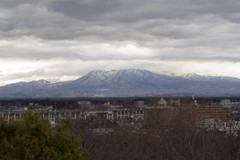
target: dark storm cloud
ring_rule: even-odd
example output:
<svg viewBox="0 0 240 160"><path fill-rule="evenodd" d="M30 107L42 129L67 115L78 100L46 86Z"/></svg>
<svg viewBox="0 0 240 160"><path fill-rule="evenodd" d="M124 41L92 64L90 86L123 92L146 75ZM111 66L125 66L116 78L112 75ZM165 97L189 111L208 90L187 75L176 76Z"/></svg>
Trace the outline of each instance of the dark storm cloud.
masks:
<svg viewBox="0 0 240 160"><path fill-rule="evenodd" d="M37 0L1 0L0 4L0 8L14 8L18 6L18 5L29 4L37 3Z"/></svg>
<svg viewBox="0 0 240 160"><path fill-rule="evenodd" d="M54 11L63 13L68 16L78 19L92 20L92 19L100 21L110 20L115 21L127 21L131 20L136 21L147 19L163 18L167 19L186 18L193 16L194 17L198 15L205 14L214 14L222 16L226 18L234 17L239 11L239 6L240 2L236 0L227 1L225 0L162 0L151 0L147 1L141 0L101 0L103 1L95 0L54 0L48 7L49 9Z"/></svg>
<svg viewBox="0 0 240 160"><path fill-rule="evenodd" d="M58 12L61 12L69 16L79 19L79 18L87 20L95 20L102 16L100 15L106 14L112 11L114 11L114 9L117 9L120 4L120 1L114 0L100 0L102 1L96 0L68 0L66 1L62 0L58 0L60 1L55 1L51 3L51 4L48 8Z"/></svg>

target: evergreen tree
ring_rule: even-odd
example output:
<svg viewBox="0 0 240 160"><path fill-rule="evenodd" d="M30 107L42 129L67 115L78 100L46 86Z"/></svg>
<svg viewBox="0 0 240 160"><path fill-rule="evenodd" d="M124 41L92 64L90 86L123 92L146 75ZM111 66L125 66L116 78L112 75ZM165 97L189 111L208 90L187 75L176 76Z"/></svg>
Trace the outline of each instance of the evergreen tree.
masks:
<svg viewBox="0 0 240 160"><path fill-rule="evenodd" d="M3 120L0 120L0 160L67 160L87 160L91 159L87 151L82 148L81 139L80 137L72 135L71 132L72 124L71 120L67 120L61 125L56 125L55 127L51 127L48 120L40 118L40 116L31 113L27 113L23 121L17 122L10 122L8 123Z"/></svg>

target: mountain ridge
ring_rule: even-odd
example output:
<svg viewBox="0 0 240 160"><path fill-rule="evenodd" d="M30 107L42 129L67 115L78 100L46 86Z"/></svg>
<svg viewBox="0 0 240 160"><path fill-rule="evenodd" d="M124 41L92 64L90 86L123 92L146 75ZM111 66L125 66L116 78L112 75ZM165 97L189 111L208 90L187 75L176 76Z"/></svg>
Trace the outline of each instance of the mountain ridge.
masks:
<svg viewBox="0 0 240 160"><path fill-rule="evenodd" d="M193 94L200 96L236 96L240 95L240 79L231 77L213 76L203 76L195 74L189 74L184 76L168 75L158 73L154 73L147 70L137 69L124 69L122 70L113 70L109 71L99 70L92 71L81 77L76 80L52 83L45 80L15 83L0 87L0 98L21 98L58 97L105 97L150 96L154 94L157 96L189 96Z"/></svg>

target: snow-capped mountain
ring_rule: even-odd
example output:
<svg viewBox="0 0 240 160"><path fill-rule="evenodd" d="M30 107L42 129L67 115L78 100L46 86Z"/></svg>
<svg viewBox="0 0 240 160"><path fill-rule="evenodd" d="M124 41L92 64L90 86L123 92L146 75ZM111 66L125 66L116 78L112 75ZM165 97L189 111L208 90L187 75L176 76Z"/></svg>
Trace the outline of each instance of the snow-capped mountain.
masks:
<svg viewBox="0 0 240 160"><path fill-rule="evenodd" d="M230 81L234 81L238 82L239 80L238 78L230 77L216 76L212 76L200 75L193 73L189 74L186 74L182 75L182 77L188 79L192 80L205 81L221 81L225 80Z"/></svg>
<svg viewBox="0 0 240 160"><path fill-rule="evenodd" d="M22 82L0 87L0 98L23 98L27 97L31 98L42 97L75 97L92 96L90 97L103 96L113 97L122 96L189 96L193 94L200 96L240 96L240 79L228 77L202 76L195 74L188 74L181 76L160 74L151 72L147 70L133 69L128 69L126 70L115 70L109 71L97 70L90 72L77 80L71 81L51 83L45 80L26 82Z"/></svg>

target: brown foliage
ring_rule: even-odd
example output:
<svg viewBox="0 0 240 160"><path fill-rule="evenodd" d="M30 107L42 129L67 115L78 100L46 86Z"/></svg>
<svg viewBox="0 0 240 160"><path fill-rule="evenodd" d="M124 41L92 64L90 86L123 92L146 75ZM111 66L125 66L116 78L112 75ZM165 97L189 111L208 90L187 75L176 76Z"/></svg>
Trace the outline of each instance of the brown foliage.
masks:
<svg viewBox="0 0 240 160"><path fill-rule="evenodd" d="M77 122L75 126L75 134L81 134L83 145L90 153L95 160L151 160L159 160L163 159L170 160L236 160L240 159L240 140L239 136L230 135L216 131L218 130L209 130L206 128L196 126L190 114L182 110L176 116L172 121L170 127L168 124L168 128L155 128L143 130L130 130L126 128L108 128L111 132L104 132L97 134L85 124L81 122Z"/></svg>

